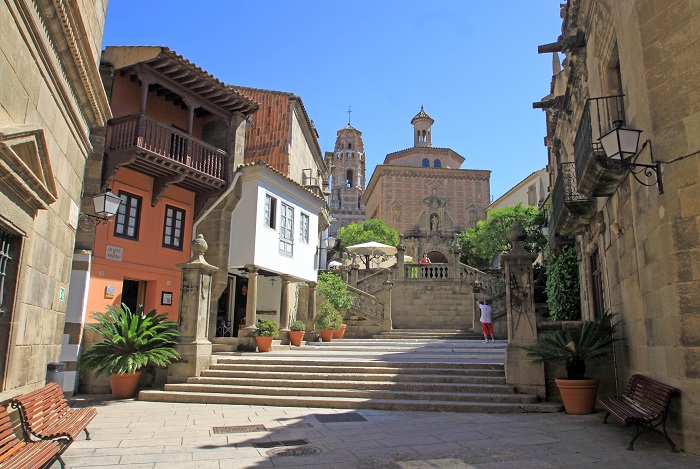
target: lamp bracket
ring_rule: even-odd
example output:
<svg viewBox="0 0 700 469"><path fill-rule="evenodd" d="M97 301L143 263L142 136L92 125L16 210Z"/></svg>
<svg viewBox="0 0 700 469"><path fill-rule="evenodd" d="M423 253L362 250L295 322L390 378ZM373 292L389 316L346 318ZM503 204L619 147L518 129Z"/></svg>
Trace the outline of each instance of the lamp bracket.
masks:
<svg viewBox="0 0 700 469"><path fill-rule="evenodd" d="M95 230L97 226L101 223L105 225L113 220L103 217L95 215L89 214L83 212L79 212L79 217L78 224L81 229L85 231L91 231Z"/></svg>
<svg viewBox="0 0 700 469"><path fill-rule="evenodd" d="M626 159L617 162L618 167L628 169L635 179L641 184L648 187L658 185L659 194L664 194L664 190L662 176L661 165L661 161L654 161L652 145L651 140L647 139L637 153ZM645 164L637 163L636 160L647 145L649 147L650 157L652 164ZM641 177L645 177L644 181Z"/></svg>

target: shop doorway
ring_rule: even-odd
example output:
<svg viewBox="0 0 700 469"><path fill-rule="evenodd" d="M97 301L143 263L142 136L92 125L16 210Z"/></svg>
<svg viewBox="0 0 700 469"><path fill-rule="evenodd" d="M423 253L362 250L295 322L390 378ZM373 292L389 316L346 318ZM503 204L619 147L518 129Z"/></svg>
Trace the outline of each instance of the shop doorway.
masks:
<svg viewBox="0 0 700 469"><path fill-rule="evenodd" d="M146 292L146 281L125 278L123 281L122 290L121 303L124 303L131 311L135 313L139 305L144 305Z"/></svg>

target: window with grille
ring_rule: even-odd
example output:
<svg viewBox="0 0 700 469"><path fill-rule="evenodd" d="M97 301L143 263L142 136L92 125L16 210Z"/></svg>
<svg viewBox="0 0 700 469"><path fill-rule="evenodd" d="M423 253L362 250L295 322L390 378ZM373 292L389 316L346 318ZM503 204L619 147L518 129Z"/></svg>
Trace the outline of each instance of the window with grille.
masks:
<svg viewBox="0 0 700 469"><path fill-rule="evenodd" d="M140 216L142 202L142 198L137 196L120 190L119 195L122 200L117 214L115 218L115 228L114 235L132 239L138 239Z"/></svg>
<svg viewBox="0 0 700 469"><path fill-rule="evenodd" d="M180 250L183 249L182 245L183 239L185 215L185 211L181 209L172 206L166 205L163 241L163 247Z"/></svg>
<svg viewBox="0 0 700 469"><path fill-rule="evenodd" d="M302 213L300 219L300 240L308 245L309 242L309 228L310 218L308 214Z"/></svg>
<svg viewBox="0 0 700 469"><path fill-rule="evenodd" d="M0 228L0 313L5 313L12 310L14 292L17 280L18 266L18 256L21 238L10 233Z"/></svg>
<svg viewBox="0 0 700 469"><path fill-rule="evenodd" d="M276 211L277 199L266 193L266 197L264 211L264 222L267 227L274 229L276 228Z"/></svg>
<svg viewBox="0 0 700 469"><path fill-rule="evenodd" d="M602 273L599 258L599 251L597 248L590 256L592 288L593 292L593 308L594 316L596 319L601 317L604 312L604 301L603 290Z"/></svg>
<svg viewBox="0 0 700 469"><path fill-rule="evenodd" d="M280 229L279 250L280 254L290 257L293 257L293 236L294 214L293 208L286 204L282 203L280 209Z"/></svg>

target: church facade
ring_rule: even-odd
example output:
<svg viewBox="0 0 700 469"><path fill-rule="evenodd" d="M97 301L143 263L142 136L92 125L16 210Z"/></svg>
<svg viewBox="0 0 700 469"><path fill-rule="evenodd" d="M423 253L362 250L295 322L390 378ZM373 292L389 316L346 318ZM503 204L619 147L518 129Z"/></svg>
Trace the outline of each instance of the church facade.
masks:
<svg viewBox="0 0 700 469"><path fill-rule="evenodd" d="M422 108L412 120L414 139L414 147L388 154L382 164L377 166L368 184L361 201L365 207L367 219L378 218L403 235L407 254L418 260L425 251L433 263L452 260L452 246L454 235L474 226L486 217L485 210L490 201L490 171L462 169L463 157L449 148L436 148L432 146L432 126L434 121Z"/></svg>

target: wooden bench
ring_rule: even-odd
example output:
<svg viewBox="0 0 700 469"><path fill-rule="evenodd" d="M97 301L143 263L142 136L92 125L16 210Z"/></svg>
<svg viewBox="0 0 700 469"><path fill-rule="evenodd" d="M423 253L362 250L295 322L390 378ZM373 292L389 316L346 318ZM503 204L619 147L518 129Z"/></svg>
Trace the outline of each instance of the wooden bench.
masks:
<svg viewBox="0 0 700 469"><path fill-rule="evenodd" d="M90 439L87 426L97 414L95 407L81 408L70 408L65 401L61 388L57 383L51 383L39 389L13 398L10 402L12 407L19 409L25 435L28 440L30 435L42 440L67 440L69 445L81 432L85 431L86 439Z"/></svg>
<svg viewBox="0 0 700 469"><path fill-rule="evenodd" d="M52 441L26 442L17 438L13 430L12 423L6 409L0 405L0 466L4 469L28 469L49 468L57 459L63 468L64 464L60 457L63 447L58 441Z"/></svg>
<svg viewBox="0 0 700 469"><path fill-rule="evenodd" d="M668 413L669 401L679 390L639 374L635 374L630 379L624 395L618 396L603 396L598 400L600 404L607 412L603 423L607 423L608 418L611 414L624 423L636 425L636 434L629 443L628 450L633 450L633 446L637 438L642 434L652 430L662 435L671 446L673 452L678 452L679 448L673 442L666 431L665 424ZM663 431L658 430L659 425Z"/></svg>

